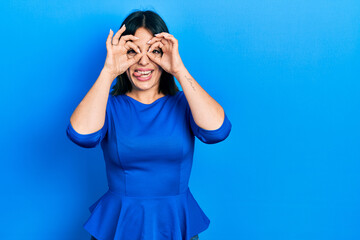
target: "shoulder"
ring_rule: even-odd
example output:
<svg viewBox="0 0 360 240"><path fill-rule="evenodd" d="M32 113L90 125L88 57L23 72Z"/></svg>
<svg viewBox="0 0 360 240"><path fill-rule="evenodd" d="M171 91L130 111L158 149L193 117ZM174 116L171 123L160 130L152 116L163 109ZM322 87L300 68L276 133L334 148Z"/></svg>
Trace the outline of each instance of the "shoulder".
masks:
<svg viewBox="0 0 360 240"><path fill-rule="evenodd" d="M188 103L185 95L183 91L178 91L176 95L179 102L180 102L185 105L189 104Z"/></svg>
<svg viewBox="0 0 360 240"><path fill-rule="evenodd" d="M181 99L185 97L185 96L183 91L179 90L180 91L176 92L176 94L171 97L174 97L176 99Z"/></svg>
<svg viewBox="0 0 360 240"><path fill-rule="evenodd" d="M171 108L175 108L176 109L180 112L182 113L186 112L189 107L188 102L185 96L184 92L179 90L176 94L171 97L171 99L170 104Z"/></svg>
<svg viewBox="0 0 360 240"><path fill-rule="evenodd" d="M178 104L185 105L187 103L186 98L183 91L179 90L180 91L176 92L176 94L172 96L170 96L170 100L171 99Z"/></svg>

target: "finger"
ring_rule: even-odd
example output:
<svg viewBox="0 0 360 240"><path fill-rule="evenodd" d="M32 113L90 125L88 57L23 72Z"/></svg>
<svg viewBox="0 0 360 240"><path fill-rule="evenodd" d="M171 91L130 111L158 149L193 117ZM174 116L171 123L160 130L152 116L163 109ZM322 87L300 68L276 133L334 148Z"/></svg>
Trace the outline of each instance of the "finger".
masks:
<svg viewBox="0 0 360 240"><path fill-rule="evenodd" d="M169 40L163 39L159 41L162 43L163 43L164 46L171 46L172 44Z"/></svg>
<svg viewBox="0 0 360 240"><path fill-rule="evenodd" d="M160 62L161 58L160 57L156 57L152 54L148 52L146 53L150 60L154 62L159 65L160 65Z"/></svg>
<svg viewBox="0 0 360 240"><path fill-rule="evenodd" d="M163 33L155 34L156 37L158 37L168 40L173 44L177 46L178 46L178 40L172 35L168 33L164 32Z"/></svg>
<svg viewBox="0 0 360 240"><path fill-rule="evenodd" d="M146 53L141 53L139 54L138 54L134 57L129 59L128 61L129 65L130 66L134 64L140 60L140 58Z"/></svg>
<svg viewBox="0 0 360 240"><path fill-rule="evenodd" d="M160 32L162 33L153 34L157 37L163 37L164 35L168 35L171 33L165 32Z"/></svg>
<svg viewBox="0 0 360 240"><path fill-rule="evenodd" d="M159 45L160 49L164 52L168 52L171 48L172 50L172 46L171 42L165 39L163 39L158 42L162 43Z"/></svg>
<svg viewBox="0 0 360 240"><path fill-rule="evenodd" d="M160 42L155 42L155 43L151 45L147 52L150 53L157 47L161 48L165 45L163 43L159 41Z"/></svg>
<svg viewBox="0 0 360 240"><path fill-rule="evenodd" d="M133 49L135 51L139 53L141 53L141 52L138 46L132 42L129 41L128 43L127 41L124 47L128 50Z"/></svg>
<svg viewBox="0 0 360 240"><path fill-rule="evenodd" d="M166 32L162 32L162 33L155 34L155 37L160 37L161 38L169 36L173 36L171 34Z"/></svg>
<svg viewBox="0 0 360 240"><path fill-rule="evenodd" d="M151 45L153 43L157 41L161 41L159 40L163 39L163 37L153 37L152 39L147 42L147 44Z"/></svg>
<svg viewBox="0 0 360 240"><path fill-rule="evenodd" d="M178 40L172 35L168 33L164 32L157 34L155 34L155 37L148 42L146 43L151 44L154 42L164 39L168 40L173 44L177 46L178 42Z"/></svg>
<svg viewBox="0 0 360 240"><path fill-rule="evenodd" d="M178 45L178 41L175 37L170 34L166 35L163 37L167 40L171 41L173 45L174 44L176 47Z"/></svg>
<svg viewBox="0 0 360 240"><path fill-rule="evenodd" d="M125 24L117 31L117 32L114 37L112 43L114 44L112 45L117 45L119 41L119 39L121 35L125 30L126 29Z"/></svg>
<svg viewBox="0 0 360 240"><path fill-rule="evenodd" d="M133 41L140 39L139 38L133 35L130 34L128 35L121 36L119 44L121 45L125 44L126 41L134 40Z"/></svg>
<svg viewBox="0 0 360 240"><path fill-rule="evenodd" d="M107 50L109 50L111 46L111 39L113 35L113 32L110 28L110 31L106 41L106 46Z"/></svg>

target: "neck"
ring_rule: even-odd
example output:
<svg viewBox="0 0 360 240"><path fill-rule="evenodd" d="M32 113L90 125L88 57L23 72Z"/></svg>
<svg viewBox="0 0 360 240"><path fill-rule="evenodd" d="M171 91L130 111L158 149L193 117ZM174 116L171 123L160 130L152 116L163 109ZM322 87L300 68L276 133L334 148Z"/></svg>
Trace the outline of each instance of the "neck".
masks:
<svg viewBox="0 0 360 240"><path fill-rule="evenodd" d="M166 96L162 93L154 92L140 91L136 91L132 90L131 92L127 92L126 95L131 97L142 102L152 102L164 96Z"/></svg>

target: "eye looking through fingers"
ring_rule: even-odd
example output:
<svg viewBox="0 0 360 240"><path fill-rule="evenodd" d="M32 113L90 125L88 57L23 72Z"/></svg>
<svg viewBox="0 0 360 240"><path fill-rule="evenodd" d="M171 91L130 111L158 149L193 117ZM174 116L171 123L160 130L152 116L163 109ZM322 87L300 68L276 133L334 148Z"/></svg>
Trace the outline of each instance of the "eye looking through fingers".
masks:
<svg viewBox="0 0 360 240"><path fill-rule="evenodd" d="M130 56L135 56L137 53L132 49L131 49L127 51L127 54Z"/></svg>
<svg viewBox="0 0 360 240"><path fill-rule="evenodd" d="M152 53L156 55L161 54L163 53L161 49L159 48L152 50ZM133 50L133 49L129 49L127 52L128 55L130 56L134 56L138 53Z"/></svg>
<svg viewBox="0 0 360 240"><path fill-rule="evenodd" d="M162 54L163 53L161 49L159 48L155 49L152 51L152 53L157 54Z"/></svg>

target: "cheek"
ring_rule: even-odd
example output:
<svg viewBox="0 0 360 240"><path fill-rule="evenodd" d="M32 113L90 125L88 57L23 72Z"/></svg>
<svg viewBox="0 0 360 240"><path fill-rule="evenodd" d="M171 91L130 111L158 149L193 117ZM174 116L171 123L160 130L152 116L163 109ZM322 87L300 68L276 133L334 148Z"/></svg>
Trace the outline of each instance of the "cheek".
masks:
<svg viewBox="0 0 360 240"><path fill-rule="evenodd" d="M160 67L159 69L158 67L157 72L158 77L160 77L162 73L162 69Z"/></svg>

